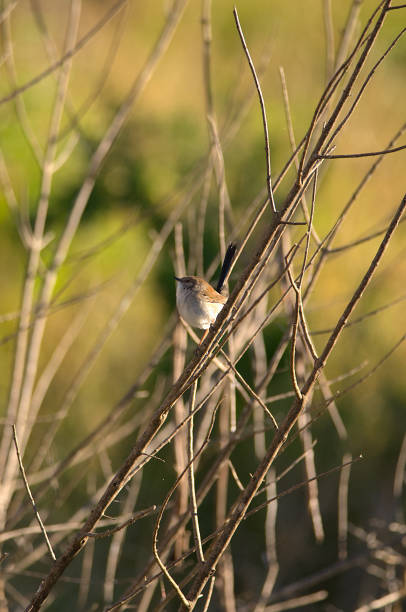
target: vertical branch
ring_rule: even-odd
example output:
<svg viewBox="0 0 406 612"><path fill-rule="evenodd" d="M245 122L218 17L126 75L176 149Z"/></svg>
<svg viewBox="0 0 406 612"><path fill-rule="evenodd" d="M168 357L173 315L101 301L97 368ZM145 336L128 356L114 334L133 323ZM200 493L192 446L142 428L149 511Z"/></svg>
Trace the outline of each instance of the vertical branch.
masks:
<svg viewBox="0 0 406 612"><path fill-rule="evenodd" d="M275 583L279 570L276 542L276 524L278 504L277 498L276 473L272 467L269 473L268 483L265 488L267 500L275 500L267 505L264 529L265 533L265 550L267 567L265 578L262 585L262 589L254 608L254 612L263 612L267 604ZM264 336L261 332L256 338L254 344L255 368L255 388L258 392L266 386L267 376L269 365L267 361L266 349ZM259 461L262 460L266 453L266 434L264 416L264 412L255 407L254 410L254 427L257 432L254 437L254 443L255 453ZM265 314L264 306L261 315Z"/></svg>
<svg viewBox="0 0 406 612"><path fill-rule="evenodd" d="M196 275L204 277L204 233L206 218L206 213L209 200L212 181L212 165L210 161L207 167L204 178L203 185L202 194L198 211L195 239L191 245L195 252L194 259L196 263Z"/></svg>
<svg viewBox="0 0 406 612"><path fill-rule="evenodd" d="M22 242L27 249L28 245L27 240L28 233L22 222L17 199L15 192L13 188L2 151L0 149L0 182L4 198L8 207Z"/></svg>
<svg viewBox="0 0 406 612"><path fill-rule="evenodd" d="M218 567L216 580L215 584L221 604L221 608L226 612L236 612L236 605L234 591L234 573L232 553L229 549L223 556ZM229 486L229 464L226 462L219 466L217 474L215 507L216 513L216 527L221 528L227 515L227 505ZM219 437L220 453L227 443L230 433L230 403L231 399L230 394L234 391L227 377L224 390L224 400L219 409Z"/></svg>
<svg viewBox="0 0 406 612"><path fill-rule="evenodd" d="M249 52L239 20L237 10L235 7L233 11L238 33L252 73L259 98L262 116L263 125L265 142L266 164L266 183L269 200L271 204L273 212L277 213L273 194L271 174L271 165L268 126L267 122L265 105L261 88L255 69L254 65Z"/></svg>
<svg viewBox="0 0 406 612"><path fill-rule="evenodd" d="M340 560L346 559L348 554L348 500L349 482L351 470L352 458L351 453L347 452L343 454L342 463L342 467L340 473L338 497L338 556Z"/></svg>
<svg viewBox="0 0 406 612"><path fill-rule="evenodd" d="M173 578L169 572L158 550L158 535L162 518L171 497L174 491L187 471L189 473L190 464L188 463L183 472L179 475L167 494L163 503L162 503L154 529L153 536L153 554L155 559L162 571L173 587L176 593L181 601L183 606L187 609L191 609L191 604L185 596L181 588ZM208 443L212 432L216 416L217 408L215 408L212 415L211 423L205 438L197 451L193 453L192 461L195 462L198 457L202 452ZM167 538L166 546L170 545L171 538ZM189 416L188 422L196 410L195 408Z"/></svg>
<svg viewBox="0 0 406 612"><path fill-rule="evenodd" d="M113 600L116 577L121 553L122 554L127 528L125 527L114 533L109 548L107 559L103 591L105 601L110 602ZM125 515L133 512L141 487L142 479L141 474L132 480L128 488L127 495L123 504L122 513Z"/></svg>
<svg viewBox="0 0 406 612"><path fill-rule="evenodd" d="M176 381L181 374L185 366L187 343L187 337L186 332L182 324L178 321L173 334L173 381ZM182 429L174 439L175 469L178 476L183 472L187 464L187 451L188 445L186 432ZM180 277L185 276L186 272L186 266L183 248L182 225L177 222L174 233L175 245L176 275ZM187 511L189 494L187 483L183 478L179 483L177 490L176 504L177 512L181 515ZM174 405L174 417L175 425L178 426L182 423L186 415L186 410L182 396ZM175 542L175 553L176 557L180 557L184 552L187 546L187 535L184 528L179 534Z"/></svg>
<svg viewBox="0 0 406 612"><path fill-rule="evenodd" d="M189 408L189 412L190 418L188 424L188 474L189 486L190 508L193 530L194 539L197 557L200 563L204 563L204 556L201 539L196 498L195 484L194 471L194 467L193 463L194 459L194 422L193 413L195 405L197 386L197 380L192 384Z"/></svg>
<svg viewBox="0 0 406 612"><path fill-rule="evenodd" d="M208 612L214 587L215 581L215 575L213 575L210 581L208 592L207 594L205 603L202 612Z"/></svg>
<svg viewBox="0 0 406 612"><path fill-rule="evenodd" d="M310 416L306 407L298 417L298 424L303 445L306 474L308 481L308 497L309 509L312 521L314 533L317 542L322 542L325 536L320 508L316 467L313 445L312 433L309 428ZM298 282L298 291L295 290L296 296L296 313L301 322L303 334L303 345L307 347L314 364L317 358L317 354L310 337L303 309L302 294L302 288L309 252L311 231L314 217L315 203L317 189L318 169L314 174L310 217L306 233L306 239L305 250ZM301 364L303 380L305 376L304 349L301 352Z"/></svg>
<svg viewBox="0 0 406 612"><path fill-rule="evenodd" d="M229 423L230 432L235 432L236 428L237 416L236 387L236 382L235 377L230 371L230 373L227 379L227 383L229 398ZM228 341L230 360L232 364L235 357L235 347L234 336L230 336Z"/></svg>
<svg viewBox="0 0 406 612"><path fill-rule="evenodd" d="M224 160L220 142L216 123L213 116L208 116L209 133L211 138L212 160L216 176L219 194L219 239L221 260L223 260L226 252L225 223L225 214L228 213L228 217L230 221L229 225L231 225L231 204L226 182Z"/></svg>
<svg viewBox="0 0 406 612"><path fill-rule="evenodd" d="M231 215L231 205L226 182L225 173L224 159L217 127L213 102L213 97L211 77L211 43L212 39L211 24L211 0L202 0L202 19L203 61L204 89L205 93L206 111L210 142L211 156L211 163L215 172L219 194L219 233L220 255L223 261L226 251L225 224L225 214Z"/></svg>
<svg viewBox="0 0 406 612"><path fill-rule="evenodd" d="M254 355L255 389L262 387L261 382L266 379L267 369L266 349L263 334L261 333L256 338L253 345ZM265 423L265 413L259 406L255 406L253 412L253 417L254 427L256 432L254 436L254 448L256 456L260 458L264 456L266 448Z"/></svg>
<svg viewBox="0 0 406 612"><path fill-rule="evenodd" d="M299 400L301 399L301 392L297 381L295 360L296 358L296 344L299 324L299 320L302 324L302 329L308 346L310 346L315 357L314 349L309 336L304 315L302 299L301 295L303 279L309 252L311 230L313 222L315 200L317 185L318 170L316 169L314 176L313 187L311 211L309 222L306 233L306 239L305 250L302 262L302 266L297 283L293 277L290 266L287 261L287 271L290 282L295 294L295 306L292 327L291 354L290 361L290 368L293 385L295 393Z"/></svg>
<svg viewBox="0 0 406 612"><path fill-rule="evenodd" d="M295 303L292 307L293 315L290 366L290 372L296 396L300 399L301 395L300 385L302 386L306 378L306 370L305 359L306 355L305 348L307 348L313 366L317 356L316 352L311 340L304 315L302 297L302 286L309 253L310 239L314 214L318 174L316 169L313 184L311 210L305 237L306 241L301 268L297 281L294 280L289 264L287 269L289 280L295 295ZM305 468L307 479L308 506L316 541L320 542L324 541L324 531L319 501L317 479L312 434L309 428L311 419L306 407L298 416L298 428L304 451ZM302 338L298 344L298 357L296 361L296 347L299 322L302 329ZM307 406L311 400L312 393L308 393ZM297 375L299 376L301 382L299 386Z"/></svg>
<svg viewBox="0 0 406 612"><path fill-rule="evenodd" d="M331 0L323 0L323 17L325 34L326 48L326 82L330 81L334 71L335 61L335 54L334 31L333 20L332 7Z"/></svg>
<svg viewBox="0 0 406 612"><path fill-rule="evenodd" d="M206 112L207 119L214 116L213 97L211 71L211 48L212 40L211 17L211 0L202 0L201 17L202 43L202 53L203 81ZM211 186L213 167L213 151L206 171L203 186L203 192L199 209L195 239L192 243L195 249L196 271L199 276L204 276L204 259L203 254L204 234L207 206L209 199ZM209 135L211 138L211 132L209 128Z"/></svg>
<svg viewBox="0 0 406 612"><path fill-rule="evenodd" d="M202 0L201 27L202 25L203 56L203 75L206 110L208 116L213 116L213 97L211 71L211 50L212 38L211 15L211 10L212 0Z"/></svg>
<svg viewBox="0 0 406 612"><path fill-rule="evenodd" d="M78 610L86 610L86 604L88 600L93 566L95 558L95 549L96 543L95 538L91 538L88 546L82 558L80 580L80 584L77 596L77 602L76 606ZM86 480L86 484L87 494L90 496L94 495L96 486L95 472L90 472Z"/></svg>
<svg viewBox="0 0 406 612"><path fill-rule="evenodd" d="M310 428L311 419L308 410L304 410L299 416L298 421L298 426L300 433L300 437L303 445L305 466L307 483L308 505L310 515L312 522L314 535L317 542L320 543L324 541L325 535L322 518L319 499L319 490L317 476L313 437Z"/></svg>
<svg viewBox="0 0 406 612"><path fill-rule="evenodd" d="M338 49L336 57L336 68L338 68L343 62L348 53L348 49L351 43L357 23L360 10L363 0L352 0L352 2L345 26L343 30Z"/></svg>
<svg viewBox="0 0 406 612"><path fill-rule="evenodd" d="M265 528L266 552L267 570L259 598L252 612L264 612L272 592L279 570L276 543L276 536L277 514L278 506L276 481L276 474L275 470L271 468L269 472L269 484L266 485L266 494L267 500L274 500L267 504Z"/></svg>
<svg viewBox="0 0 406 612"><path fill-rule="evenodd" d="M283 67L281 66L279 70L282 88L286 121L291 148L294 158L296 170L299 171L299 160L298 153L291 114L288 91L285 74ZM312 223L310 223L310 219L305 191L304 191L300 200L302 209L306 222L311 229L312 235L317 245L321 243L320 239L318 236Z"/></svg>

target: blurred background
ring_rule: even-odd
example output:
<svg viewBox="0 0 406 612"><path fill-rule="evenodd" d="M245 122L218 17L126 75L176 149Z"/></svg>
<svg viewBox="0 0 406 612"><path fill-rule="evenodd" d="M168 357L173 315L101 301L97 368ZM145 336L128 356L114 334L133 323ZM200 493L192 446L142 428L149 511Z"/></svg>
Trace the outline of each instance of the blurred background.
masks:
<svg viewBox="0 0 406 612"><path fill-rule="evenodd" d="M215 182L204 181L210 149L207 92L203 67L202 2L188 2L165 53L143 82L144 68L171 8L169 0L151 2L49 1L33 0L2 4L2 54L0 88L0 212L1 320L0 389L4 428L10 427L8 405L16 345L16 336L30 246L41 196L50 191L43 242L32 296L35 305L70 215L91 171L95 153L122 109L125 120L97 173L77 229L57 275L38 362L35 390L61 342L67 344L42 398L38 389L37 414L24 450L24 461L34 493L51 469L95 429L133 385L174 320L176 259L174 231L181 233L187 271L215 278L219 269L219 193ZM291 154L280 70L284 69L296 142L304 136L335 63L349 15L355 11L350 50L376 6L376 1L296 2L253 0L237 3L241 24L260 79L268 115L273 179L278 176ZM366 380L336 402L348 435L341 440L326 413L313 424L317 472L339 466L344 452L364 458L352 467L348 493L350 529L347 558L365 554L368 531L402 520L402 444L405 433L405 345L401 343ZM264 136L258 99L233 19L233 1L214 2L211 11L211 90L231 208L226 220L226 240L241 240L249 217L265 196ZM406 152L387 155L368 181L339 229L305 310L315 346L320 350L375 253L390 218L404 195ZM376 275L353 317L363 319L345 329L324 372L336 392L371 371L405 335L405 227L401 223ZM279 570L274 591L337 562L338 472L319 480L319 497L326 538L316 544L304 487L281 499L278 509L277 545ZM383 150L405 123L406 44L402 37L376 70L350 120L334 142L336 154ZM74 515L118 467L135 441L136 425L108 446L103 461L96 455L78 462L49 485L41 505L50 523L62 523ZM320 171L313 228L323 240L377 158L326 160ZM232 542L237 609L251 610L265 573L264 515L260 512L245 523ZM378 597L389 572L386 565L379 578L359 568L333 576L327 584L329 598L302 609L355 610L367 595ZM79 600L81 560L75 560L48 609L103 609L104 556L109 544L102 539L92 572L88 594ZM20 553L28 545L14 538L5 542L9 610L23 609L49 564L41 559L23 568ZM167 463L150 462L144 469L138 500L141 508L161 502L174 478L172 448L165 448L160 455ZM122 554L116 596L124 590L151 550L152 518L148 527L134 525ZM151 376L143 382L125 416L142 422L145 405L167 388L173 375L171 346ZM58 129L52 133L61 70L45 71L63 56L71 22L77 29L70 73ZM404 9L389 13L361 76L358 86L405 25ZM251 258L271 217L268 210L245 247L230 279L231 288ZM244 483L258 462L251 439L238 446L233 460ZM283 307L264 333L266 352L271 357L290 322ZM291 391L287 352L265 396ZM281 470L302 453L299 441L295 439L280 459ZM291 168L274 197L280 207L296 176ZM212 530L213 500L206 500L201 520L205 534ZM307 478L300 464L287 477L284 489ZM291 400L282 399L269 405L280 422ZM240 370L250 382L255 378L250 359L242 359ZM61 487L75 482L62 505L55 503ZM289 241L298 241L304 232L301 226L289 228ZM268 306L281 296L279 286L269 293ZM44 184L44 160L52 167L48 184ZM9 517L17 511L22 498L10 502ZM225 609L217 595L209 609ZM278 262L270 262L269 275L276 273ZM29 515L11 528L30 524ZM398 476L398 496L394 495L395 472ZM314 411L323 399L316 392ZM122 105L134 93L127 112ZM404 144L404 134L393 146ZM22 93L7 99L19 87Z"/></svg>

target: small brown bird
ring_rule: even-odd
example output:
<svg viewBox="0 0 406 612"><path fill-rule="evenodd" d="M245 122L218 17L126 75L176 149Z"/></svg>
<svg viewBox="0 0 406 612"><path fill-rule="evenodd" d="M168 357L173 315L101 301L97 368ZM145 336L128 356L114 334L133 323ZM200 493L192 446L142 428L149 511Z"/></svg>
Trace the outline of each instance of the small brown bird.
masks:
<svg viewBox="0 0 406 612"><path fill-rule="evenodd" d="M230 269L236 250L236 245L231 243L228 247L224 260L216 290L205 279L195 276L188 276L180 278L175 277L177 282L176 291L176 296L177 306L179 313L186 322L193 327L207 330L217 317L227 300L225 296L220 293L223 287L225 279Z"/></svg>
<svg viewBox="0 0 406 612"><path fill-rule="evenodd" d="M192 276L187 276L182 278L175 277L177 282L176 293L177 306L179 313L186 322L191 326L206 330L216 319L228 298L219 293L206 281L200 277Z"/></svg>

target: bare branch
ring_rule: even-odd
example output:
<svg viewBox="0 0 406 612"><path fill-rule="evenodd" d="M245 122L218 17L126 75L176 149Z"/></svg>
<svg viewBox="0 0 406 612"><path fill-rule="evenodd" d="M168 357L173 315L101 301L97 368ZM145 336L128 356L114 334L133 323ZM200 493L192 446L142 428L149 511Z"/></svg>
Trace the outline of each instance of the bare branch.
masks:
<svg viewBox="0 0 406 612"><path fill-rule="evenodd" d="M271 204L273 212L277 213L273 194L271 174L271 170L270 149L268 128L265 105L261 88L255 69L254 65L249 52L239 20L237 10L235 7L233 13L237 28L238 33L252 73L258 94L262 116L265 142L266 166L267 173L266 176L266 182L269 201Z"/></svg>
<svg viewBox="0 0 406 612"><path fill-rule="evenodd" d="M199 562L204 562L204 555L201 541L196 498L195 483L193 461L194 463L194 446L193 441L194 437L193 432L194 425L193 414L195 405L197 386L197 380L192 385L189 403L189 410L190 418L188 426L188 463L189 467L188 472L190 503L190 510L192 518L192 522L195 545Z"/></svg>
<svg viewBox="0 0 406 612"><path fill-rule="evenodd" d="M154 513L157 509L157 505L154 505L142 511L138 512L132 517L122 523L111 529L108 529L102 532L90 532L85 535L88 537L97 538L101 538L110 537L114 534L132 525L139 520L144 517Z"/></svg>
<svg viewBox="0 0 406 612"><path fill-rule="evenodd" d="M38 511L27 480L20 452L15 425L13 423L12 429L15 448L21 474L28 495L34 511L35 517L39 525L41 531L43 535L50 554L52 559L52 560L56 561L56 557L46 532L45 528Z"/></svg>
<svg viewBox="0 0 406 612"><path fill-rule="evenodd" d="M347 154L338 154L326 155L322 154L318 155L318 159L339 159L356 158L378 156L398 152L402 150L406 149L406 144L401 146L390 149L387 149L379 151L361 153Z"/></svg>

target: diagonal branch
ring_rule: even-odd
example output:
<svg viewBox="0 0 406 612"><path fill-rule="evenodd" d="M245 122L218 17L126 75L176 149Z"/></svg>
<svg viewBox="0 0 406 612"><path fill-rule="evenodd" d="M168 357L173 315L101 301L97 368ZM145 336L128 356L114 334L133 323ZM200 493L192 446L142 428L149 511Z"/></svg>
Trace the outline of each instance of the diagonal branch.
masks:
<svg viewBox="0 0 406 612"><path fill-rule="evenodd" d="M36 506L36 504L30 489L23 464L20 452L15 425L13 423L12 429L13 435L13 439L20 469L24 484L31 503L34 510L35 517L39 525L41 531L43 535L48 549L52 559L55 561L56 557L42 521Z"/></svg>

